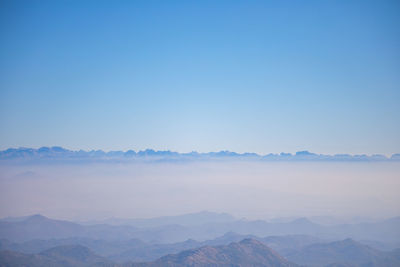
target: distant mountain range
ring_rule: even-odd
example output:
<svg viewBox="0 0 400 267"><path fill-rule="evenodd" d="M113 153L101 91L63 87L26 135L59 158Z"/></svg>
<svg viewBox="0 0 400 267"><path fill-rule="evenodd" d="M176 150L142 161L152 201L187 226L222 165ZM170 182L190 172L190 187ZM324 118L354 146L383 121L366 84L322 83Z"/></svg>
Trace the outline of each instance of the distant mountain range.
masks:
<svg viewBox="0 0 400 267"><path fill-rule="evenodd" d="M134 235L138 230L138 229L132 226L119 226L101 225L103 224L89 226L85 226L75 223L67 221L50 219L41 215L28 216L25 220L19 221L0 221L0 238L5 238L14 241L25 241L35 239L50 239L57 238L80 237L89 237L104 239L119 239L125 237Z"/></svg>
<svg viewBox="0 0 400 267"><path fill-rule="evenodd" d="M11 266L16 267L29 266L33 267L40 266L65 267L80 266L80 267L89 266L140 267L163 267L168 266L172 267L191 266L195 267L208 266L246 266L285 267L298 266L295 264L291 263L274 251L262 243L252 239L245 239L238 243L214 247L208 246L201 247L196 249L183 251L177 254L171 254L164 256L153 262L141 263L129 263L117 264L93 253L90 249L79 245L71 245L55 247L36 254L28 254L11 251L0 251L0 266L6 267Z"/></svg>
<svg viewBox="0 0 400 267"><path fill-rule="evenodd" d="M83 161L129 161L133 160L156 161L179 161L202 160L229 159L241 159L267 161L400 161L400 154L394 154L389 158L383 155L378 154L372 155L357 155L341 154L331 155L317 154L306 151L299 151L294 154L286 153L261 155L254 153L238 153L229 151L225 151L202 153L195 152L185 153L181 153L169 151L157 151L150 149L139 151L127 150L129 151L111 151L107 152L100 150L85 151L83 150L75 151L56 146L52 147L42 147L37 149L31 148L10 148L6 150L0 151L0 160L22 160L29 161L42 160Z"/></svg>
<svg viewBox="0 0 400 267"><path fill-rule="evenodd" d="M305 218L301 218L288 222L268 222L260 220L242 220L233 219L227 214L204 212L179 216L163 217L151 219L145 219L158 224L140 227L125 224L117 225L102 224L85 225L67 221L50 219L41 215L28 216L20 220L16 218L0 220L0 237L12 241L21 242L36 239L56 239L77 237L84 238L94 238L106 240L118 240L139 239L151 243L167 243L182 242L188 239L202 240L213 239L228 232L233 232L243 235L265 236L278 235L309 235L328 240L337 240L350 237L359 240L371 240L389 243L400 242L400 217L385 220L372 223L345 224L326 226L314 223ZM194 224L195 219L199 220L199 224ZM179 218L184 220L180 223Z"/></svg>

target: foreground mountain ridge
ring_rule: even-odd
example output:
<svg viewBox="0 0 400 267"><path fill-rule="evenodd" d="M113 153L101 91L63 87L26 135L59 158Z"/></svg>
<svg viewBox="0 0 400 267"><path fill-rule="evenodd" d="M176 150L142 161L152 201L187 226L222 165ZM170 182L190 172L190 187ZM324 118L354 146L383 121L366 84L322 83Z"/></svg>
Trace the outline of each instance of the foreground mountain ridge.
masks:
<svg viewBox="0 0 400 267"><path fill-rule="evenodd" d="M96 266L118 266L107 259L97 255L87 248L79 245L67 245L65 246L60 246L49 249L37 254L28 254L11 251L0 251L0 266L5 267L40 267L44 266L59 267L71 267L75 266L79 267Z"/></svg>
<svg viewBox="0 0 400 267"><path fill-rule="evenodd" d="M400 266L400 250L382 251L368 246L349 238L331 242L311 233L321 234L324 232L344 230L352 232L377 231L369 235L373 236L379 234L378 228L382 227L380 235L390 230L394 240L399 240L394 229L399 229L400 218L393 218L379 223L354 225L321 226L303 218L285 223L270 223L263 221L231 221L229 216L223 215L222 218L227 218L228 222L220 223L217 214L212 214L211 218L217 219L216 223L183 226L173 225L144 229L123 225L83 225L67 221L50 219L39 214L20 218L11 218L0 220L0 238L11 237L22 243L14 243L5 239L0 239L0 266L94 266L177 266L294 266L290 262L301 265L312 266L327 266L331 264L342 264L333 266ZM182 235L182 237L201 236L211 232L215 235L219 231L225 231L223 236L204 241L198 241L191 239L177 243L153 243L159 237ZM190 222L190 217L198 218L204 215L207 219L210 213L205 212L178 217ZM312 234L281 235L294 230ZM258 237L265 232L274 232L275 236ZM174 221L173 217L167 217L166 222ZM241 231L236 233L231 229ZM141 237L146 237L143 242Z"/></svg>
<svg viewBox="0 0 400 267"><path fill-rule="evenodd" d="M177 254L168 255L150 263L132 264L132 267L159 267L163 266L174 267L192 266L194 267L223 266L260 266L271 267L280 266L285 267L298 266L295 264L291 263L264 244L254 239L245 239L237 243L232 243L228 245L218 246L214 247L210 246L206 246L195 249L184 251Z"/></svg>
<svg viewBox="0 0 400 267"><path fill-rule="evenodd" d="M301 265L310 266L327 266L335 264L341 264L347 266L381 266L390 267L400 266L400 253L396 250L389 252L384 252L370 247L355 241L349 238L348 239L326 243L317 243L306 246L293 253L289 253L285 255L288 259Z"/></svg>
<svg viewBox="0 0 400 267"><path fill-rule="evenodd" d="M268 247L260 242L253 239L245 239L240 242L222 246L206 246L191 250L183 251L177 254L173 254L167 255L153 262L141 263L130 263L118 264L110 261L95 254L87 248L79 245L73 246L61 246L50 249L37 254L27 254L9 251L0 251L0 266L4 267L41 266L64 267L80 266L83 267L89 266L152 267L164 266L171 267L180 267L187 266L200 267L223 266L250 266L281 267L293 267L297 265L290 262Z"/></svg>
<svg viewBox="0 0 400 267"><path fill-rule="evenodd" d="M190 266L194 267L235 266L248 267L255 266L274 267L307 266L348 266L371 267L393 267L400 266L400 248L389 253L376 250L349 239L327 243L309 245L298 251L295 256L289 255L284 257L263 243L252 238L247 238L240 241L218 246L206 246L182 251L178 253L166 255L152 262L135 262L117 263L94 253L89 249L80 245L69 245L59 246L34 254L28 254L11 251L0 251L0 267L19 267L28 266L35 267L39 266L68 267L76 266L80 267L97 266L132 267L177 267Z"/></svg>

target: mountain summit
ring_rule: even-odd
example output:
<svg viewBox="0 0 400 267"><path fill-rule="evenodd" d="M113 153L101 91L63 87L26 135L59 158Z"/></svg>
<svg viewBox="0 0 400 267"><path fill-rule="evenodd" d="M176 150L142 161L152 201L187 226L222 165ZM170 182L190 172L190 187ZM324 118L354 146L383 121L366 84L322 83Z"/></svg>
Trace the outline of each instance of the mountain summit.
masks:
<svg viewBox="0 0 400 267"><path fill-rule="evenodd" d="M131 265L135 267L157 267L166 266L173 267L194 266L198 267L221 266L256 266L275 267L280 266L284 267L297 266L283 258L274 251L262 243L254 239L249 238L236 243L232 243L228 245L212 247L210 246L206 246L196 249L188 250L175 254L168 255L150 263L142 263Z"/></svg>

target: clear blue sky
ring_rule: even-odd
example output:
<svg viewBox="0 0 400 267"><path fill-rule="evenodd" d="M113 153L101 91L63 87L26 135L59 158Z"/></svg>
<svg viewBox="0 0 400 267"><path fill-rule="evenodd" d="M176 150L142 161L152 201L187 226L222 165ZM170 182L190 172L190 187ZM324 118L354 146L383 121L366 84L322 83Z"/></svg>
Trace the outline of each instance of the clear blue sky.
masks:
<svg viewBox="0 0 400 267"><path fill-rule="evenodd" d="M72 149L134 150L149 148L185 152L195 150L203 152L220 150L245 151L262 153L305 150L321 153L381 153L389 155L400 150L400 1L156 1L4 1L0 2L0 148L25 146L34 147L57 145Z"/></svg>

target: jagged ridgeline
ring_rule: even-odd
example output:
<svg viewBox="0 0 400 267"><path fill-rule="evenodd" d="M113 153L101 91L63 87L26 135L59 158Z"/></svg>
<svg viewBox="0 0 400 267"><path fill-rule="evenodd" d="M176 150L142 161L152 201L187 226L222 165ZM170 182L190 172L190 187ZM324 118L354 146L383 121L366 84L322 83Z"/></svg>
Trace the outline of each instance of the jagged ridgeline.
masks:
<svg viewBox="0 0 400 267"><path fill-rule="evenodd" d="M54 147L42 147L37 149L31 148L10 148L6 150L0 151L0 160L37 161L35 160L64 161L127 161L131 160L154 161L179 161L202 160L244 160L267 161L400 161L400 154L394 154L389 157L380 154L370 155L361 155L339 154L331 155L317 154L306 151L300 151L293 154L289 153L271 154L262 155L255 153L239 153L228 151L224 151L203 153L199 153L194 151L189 153L180 153L167 150L165 151L156 151L152 149L148 149L139 151L130 150L124 151L110 151L106 152L102 150L93 150L89 151L81 150L75 151L56 146Z"/></svg>

